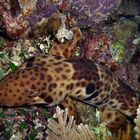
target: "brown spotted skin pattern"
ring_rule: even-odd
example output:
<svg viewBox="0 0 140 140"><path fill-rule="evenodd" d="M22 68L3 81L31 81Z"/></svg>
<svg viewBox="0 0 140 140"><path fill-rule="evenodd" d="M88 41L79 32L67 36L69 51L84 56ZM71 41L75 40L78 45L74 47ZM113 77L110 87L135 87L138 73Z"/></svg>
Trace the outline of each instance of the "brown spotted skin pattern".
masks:
<svg viewBox="0 0 140 140"><path fill-rule="evenodd" d="M32 57L29 59L14 72L10 74L0 81L0 104L3 106L20 106L25 104L30 105L43 103L50 107L59 104L68 96L72 98L96 107L102 112L101 119L108 124L106 125L114 131L116 130L126 123L127 118L131 120L135 117L136 113L136 109L140 101L134 91L114 77L110 72L98 64L86 59L63 58L59 56L45 55L47 56L40 56Z"/></svg>
<svg viewBox="0 0 140 140"><path fill-rule="evenodd" d="M73 74L71 70L72 66L67 64L68 62L64 63L63 65L62 61L64 60L59 57L47 56L39 56L35 58L33 57L31 58L25 63L16 71L10 74L6 77L0 82L0 94L2 94L0 99L0 103L3 105L10 106L18 106L26 104L46 103L48 106L52 106L59 103L69 94L69 90L66 90L66 85L65 83L70 80ZM69 77L65 74L67 70ZM62 68L64 67L68 67L66 69Z"/></svg>
<svg viewBox="0 0 140 140"><path fill-rule="evenodd" d="M76 124L80 124L82 121L80 115L79 116L78 111L75 104L73 100L68 96L64 101L59 104L59 106L62 110L63 109L67 108L68 109L68 113L70 116L74 116L75 120L76 120Z"/></svg>

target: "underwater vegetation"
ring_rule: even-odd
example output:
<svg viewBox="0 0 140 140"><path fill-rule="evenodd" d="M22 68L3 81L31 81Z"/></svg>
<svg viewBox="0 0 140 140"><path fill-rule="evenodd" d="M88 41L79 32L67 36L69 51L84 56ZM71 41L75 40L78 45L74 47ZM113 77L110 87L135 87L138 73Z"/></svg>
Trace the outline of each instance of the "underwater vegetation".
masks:
<svg viewBox="0 0 140 140"><path fill-rule="evenodd" d="M52 118L48 120L48 126L50 129L48 132L48 140L59 140L63 139L66 140L71 139L80 140L84 139L82 140L89 140L93 139L94 140L96 139L93 132L89 129L87 125L79 124L81 125L77 125L76 126L75 121L73 116L69 117L68 115L68 109L62 110L58 107L56 107L56 113L53 118L56 118L57 120L57 121L52 119ZM69 118L69 121L68 119Z"/></svg>
<svg viewBox="0 0 140 140"><path fill-rule="evenodd" d="M140 74L140 33L139 28L140 24L139 9L139 2L132 0L128 1L124 0L36 0L1 0L0 5L0 95L0 139L5 140L44 140L48 139L53 140L61 139L90 140L128 140L135 139L139 140L139 114Z"/></svg>

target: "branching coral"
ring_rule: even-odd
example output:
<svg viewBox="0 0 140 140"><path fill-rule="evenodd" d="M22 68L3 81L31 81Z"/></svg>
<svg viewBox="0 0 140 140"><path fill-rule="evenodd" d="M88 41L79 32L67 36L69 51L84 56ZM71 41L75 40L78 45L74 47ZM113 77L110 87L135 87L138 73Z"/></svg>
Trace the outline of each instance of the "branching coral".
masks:
<svg viewBox="0 0 140 140"><path fill-rule="evenodd" d="M57 119L57 121L53 119L50 119L48 122L48 126L50 129L48 132L48 140L95 140L95 137L92 131L90 131L87 125L85 125L81 124L77 126L75 123L74 117L73 116L69 117L68 116L68 109L65 109L65 111L61 110L58 106L56 109L56 113L53 117Z"/></svg>
<svg viewBox="0 0 140 140"><path fill-rule="evenodd" d="M136 133L136 136L137 140L139 140L140 138L140 104L139 107L137 110L137 116L135 120L136 125L135 129Z"/></svg>

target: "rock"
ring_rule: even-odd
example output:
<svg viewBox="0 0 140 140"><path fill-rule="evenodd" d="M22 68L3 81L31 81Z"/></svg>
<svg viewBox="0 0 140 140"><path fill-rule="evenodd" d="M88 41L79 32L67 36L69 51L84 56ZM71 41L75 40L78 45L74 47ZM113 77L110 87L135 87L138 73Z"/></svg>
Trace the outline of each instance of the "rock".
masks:
<svg viewBox="0 0 140 140"><path fill-rule="evenodd" d="M131 20L125 19L126 18L122 19L121 19L113 23L111 29L112 27L112 32L116 35L117 39L123 42L126 42L127 39L133 35L134 35L138 28L138 24L135 22Z"/></svg>
<svg viewBox="0 0 140 140"><path fill-rule="evenodd" d="M120 13L123 15L130 15L128 16L133 15L139 15L140 13L140 1L138 0L122 0L122 1L118 9L119 10L119 14Z"/></svg>

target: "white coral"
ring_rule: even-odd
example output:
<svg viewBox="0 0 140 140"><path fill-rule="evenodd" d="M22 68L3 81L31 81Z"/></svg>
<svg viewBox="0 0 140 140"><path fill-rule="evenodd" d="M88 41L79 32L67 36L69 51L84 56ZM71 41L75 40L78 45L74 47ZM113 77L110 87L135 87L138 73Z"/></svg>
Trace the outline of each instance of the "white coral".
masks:
<svg viewBox="0 0 140 140"><path fill-rule="evenodd" d="M66 28L65 22L66 20L66 16L62 14L60 16L62 24L61 25L57 32L56 37L58 40L59 41L62 43L66 40L64 39L71 40L72 39L74 35L72 31L67 29Z"/></svg>
<svg viewBox="0 0 140 140"><path fill-rule="evenodd" d="M62 43L63 43L65 39L70 40L72 39L74 34L73 33L71 30L66 29L66 27L61 26L58 31L56 35L57 39Z"/></svg>

